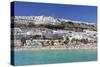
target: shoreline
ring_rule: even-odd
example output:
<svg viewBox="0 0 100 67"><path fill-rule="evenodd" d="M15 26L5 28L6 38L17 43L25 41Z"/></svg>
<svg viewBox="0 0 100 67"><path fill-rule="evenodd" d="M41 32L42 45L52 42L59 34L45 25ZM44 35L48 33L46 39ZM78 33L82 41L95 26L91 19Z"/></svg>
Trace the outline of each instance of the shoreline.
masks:
<svg viewBox="0 0 100 67"><path fill-rule="evenodd" d="M21 48L15 48L12 50L10 51L35 51L48 50L97 50L97 47L93 48L49 48L45 47L37 48L31 48L23 47Z"/></svg>

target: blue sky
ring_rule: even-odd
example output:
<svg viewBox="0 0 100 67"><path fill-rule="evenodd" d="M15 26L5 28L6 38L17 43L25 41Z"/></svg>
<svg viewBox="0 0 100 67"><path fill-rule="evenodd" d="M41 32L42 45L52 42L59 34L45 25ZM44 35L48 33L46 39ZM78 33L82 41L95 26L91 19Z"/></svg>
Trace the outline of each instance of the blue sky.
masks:
<svg viewBox="0 0 100 67"><path fill-rule="evenodd" d="M14 1L14 15L17 16L38 16L42 15L47 16L51 16L55 17L60 18L68 19L81 21L92 22L96 23L97 21L97 7L95 6L85 6L77 5L59 4L61 5L55 4L41 3L26 2L20 2L16 1L15 3Z"/></svg>

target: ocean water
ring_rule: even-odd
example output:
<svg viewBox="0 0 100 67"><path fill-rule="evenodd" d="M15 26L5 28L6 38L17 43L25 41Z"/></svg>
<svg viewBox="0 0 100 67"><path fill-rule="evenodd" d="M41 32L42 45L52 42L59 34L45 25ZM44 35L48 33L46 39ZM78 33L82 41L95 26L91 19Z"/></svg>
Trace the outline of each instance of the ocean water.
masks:
<svg viewBox="0 0 100 67"><path fill-rule="evenodd" d="M39 50L41 51L15 51L14 54L14 65L29 65L40 64L44 64L59 63L63 63L72 62L76 62L91 61L96 61L97 59L97 51L95 50L41 50L43 51Z"/></svg>

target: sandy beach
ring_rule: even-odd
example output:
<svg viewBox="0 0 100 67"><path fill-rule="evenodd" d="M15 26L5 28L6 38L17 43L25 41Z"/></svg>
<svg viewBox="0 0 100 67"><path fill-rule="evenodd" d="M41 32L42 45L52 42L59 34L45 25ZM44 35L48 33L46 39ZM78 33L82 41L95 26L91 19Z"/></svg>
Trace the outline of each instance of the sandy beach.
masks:
<svg viewBox="0 0 100 67"><path fill-rule="evenodd" d="M97 50L97 47L81 47L83 48L75 47L68 47L70 48L62 47L39 47L35 48L27 47L23 47L19 48L15 48L11 51L33 51L46 50Z"/></svg>

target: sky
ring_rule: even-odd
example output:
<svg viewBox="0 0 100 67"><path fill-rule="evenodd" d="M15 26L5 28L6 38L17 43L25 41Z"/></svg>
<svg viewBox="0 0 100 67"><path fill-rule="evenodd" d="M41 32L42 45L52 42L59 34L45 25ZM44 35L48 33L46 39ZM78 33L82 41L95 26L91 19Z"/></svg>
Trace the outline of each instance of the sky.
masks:
<svg viewBox="0 0 100 67"><path fill-rule="evenodd" d="M14 3L14 16L42 16L40 15L47 16L51 16L56 18L60 18L73 20L78 21L82 21L86 22L95 23L97 22L97 7L95 6L88 6L76 5L62 4L57 4L43 3L29 2L24 2L14 1L16 2L12 2ZM11 7L12 9L13 7L13 6Z"/></svg>

